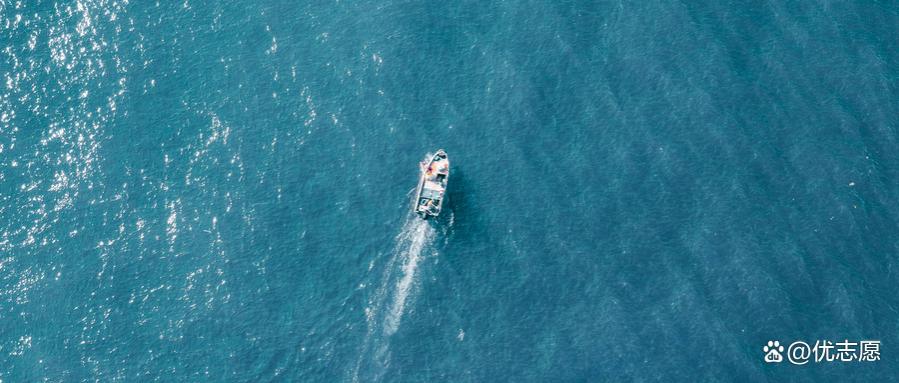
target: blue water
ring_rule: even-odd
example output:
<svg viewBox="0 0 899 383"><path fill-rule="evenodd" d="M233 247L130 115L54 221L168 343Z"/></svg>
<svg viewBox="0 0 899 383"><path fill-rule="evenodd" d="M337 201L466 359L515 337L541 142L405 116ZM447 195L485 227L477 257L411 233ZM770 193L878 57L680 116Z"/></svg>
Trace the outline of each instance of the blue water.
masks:
<svg viewBox="0 0 899 383"><path fill-rule="evenodd" d="M899 5L895 1L782 3L526 1L522 2L62 1L0 1L0 381L200 381L417 382L893 380L899 373L899 87ZM879 362L764 364L762 347L770 340L881 340ZM447 149L453 165L446 208L438 220L424 223L408 212L420 160L438 148Z"/></svg>

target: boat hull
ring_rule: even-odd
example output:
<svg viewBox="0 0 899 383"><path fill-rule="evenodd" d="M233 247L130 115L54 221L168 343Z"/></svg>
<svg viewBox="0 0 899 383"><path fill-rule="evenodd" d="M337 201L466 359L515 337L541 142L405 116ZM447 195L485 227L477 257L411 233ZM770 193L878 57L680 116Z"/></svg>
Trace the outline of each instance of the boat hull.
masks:
<svg viewBox="0 0 899 383"><path fill-rule="evenodd" d="M445 203L445 193L449 175L449 160L444 150L440 149L433 155L421 163L421 172L413 203L413 211L424 219L436 217L440 214Z"/></svg>

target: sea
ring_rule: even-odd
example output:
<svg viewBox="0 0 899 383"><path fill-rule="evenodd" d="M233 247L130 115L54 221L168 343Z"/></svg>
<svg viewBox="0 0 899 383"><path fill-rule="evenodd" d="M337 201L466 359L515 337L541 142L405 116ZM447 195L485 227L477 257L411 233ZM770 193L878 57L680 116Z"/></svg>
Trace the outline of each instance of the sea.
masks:
<svg viewBox="0 0 899 383"><path fill-rule="evenodd" d="M895 381L899 375L899 4L895 1L472 1L0 0L0 382L742 382ZM421 161L442 147L452 162L444 210L436 220L420 220L410 209Z"/></svg>

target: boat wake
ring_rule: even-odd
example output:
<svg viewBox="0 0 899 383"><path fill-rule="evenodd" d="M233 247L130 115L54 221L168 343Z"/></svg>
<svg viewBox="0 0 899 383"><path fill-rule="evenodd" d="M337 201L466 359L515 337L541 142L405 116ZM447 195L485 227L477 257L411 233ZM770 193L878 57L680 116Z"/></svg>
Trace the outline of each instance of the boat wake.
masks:
<svg viewBox="0 0 899 383"><path fill-rule="evenodd" d="M391 336L398 330L407 305L414 294L417 271L422 260L433 248L432 244L436 231L428 222L410 214L407 218L400 233L396 237L394 247L384 268L375 293L369 301L365 311L367 323L367 331L363 345L353 372L353 381L378 381L390 362L389 344Z"/></svg>

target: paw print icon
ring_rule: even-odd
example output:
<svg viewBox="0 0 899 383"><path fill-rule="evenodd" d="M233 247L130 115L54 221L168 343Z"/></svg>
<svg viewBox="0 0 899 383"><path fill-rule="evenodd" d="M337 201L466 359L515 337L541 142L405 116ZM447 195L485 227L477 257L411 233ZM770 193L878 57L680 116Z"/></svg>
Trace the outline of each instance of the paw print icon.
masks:
<svg viewBox="0 0 899 383"><path fill-rule="evenodd" d="M764 358L766 363L779 363L783 361L782 353L784 352L784 346L780 345L779 341L768 341L766 346L762 347L765 354Z"/></svg>

